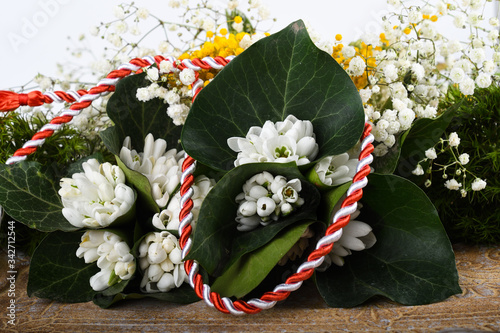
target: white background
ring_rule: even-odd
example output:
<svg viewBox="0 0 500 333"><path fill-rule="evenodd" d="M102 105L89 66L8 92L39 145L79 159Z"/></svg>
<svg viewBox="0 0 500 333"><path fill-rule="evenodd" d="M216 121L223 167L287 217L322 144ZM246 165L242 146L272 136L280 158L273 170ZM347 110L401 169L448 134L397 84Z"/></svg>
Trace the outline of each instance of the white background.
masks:
<svg viewBox="0 0 500 333"><path fill-rule="evenodd" d="M83 33L88 35L89 27L114 20L113 9L120 1L89 0L85 1L55 0L34 0L8 1L4 0L0 6L0 63L2 67L0 74L0 90L25 84L38 73L50 76L56 74L56 63L64 63L70 58L67 48L73 48L72 42L68 40L68 35L75 39ZM302 19L310 23L314 30L326 40L333 41L335 34L341 33L346 41L352 41L360 37L365 33L380 33L382 29L379 24L383 15L388 14L386 0L262 0L270 10L271 16L277 18L277 22L272 25L271 32L278 31L297 19ZM136 0L135 4L140 7L145 6L153 13L165 20L179 21L177 17L168 6L168 0L154 1ZM93 37L89 46L98 50L104 45ZM484 15L489 18L495 14L491 3ZM219 5L225 1L215 0L210 2ZM240 0L241 5L248 0ZM157 43L149 47L156 48ZM451 21L447 26L452 27ZM456 30L449 33L456 34Z"/></svg>
<svg viewBox="0 0 500 333"><path fill-rule="evenodd" d="M23 0L21 1L2 1L0 8L0 63L2 67L0 74L0 90L25 84L38 73L50 76L56 74L56 63L62 63L69 58L67 47L72 45L67 36L76 38L83 33L88 35L89 27L114 20L113 9L120 1L89 0L85 1L55 0ZM265 0L261 1L270 9L271 16L279 19L272 25L272 32L278 31L297 19L308 21L313 28L326 39L333 40L336 33L342 33L348 41L359 36L365 31L378 30L377 22L386 8L385 0L358 0L354 1L322 0ZM165 20L179 20L174 16L169 14L168 0L154 1L135 0L135 3L140 7L144 6ZM103 47L93 38L93 47ZM223 1L212 1L216 4ZM247 0L239 0L243 4Z"/></svg>

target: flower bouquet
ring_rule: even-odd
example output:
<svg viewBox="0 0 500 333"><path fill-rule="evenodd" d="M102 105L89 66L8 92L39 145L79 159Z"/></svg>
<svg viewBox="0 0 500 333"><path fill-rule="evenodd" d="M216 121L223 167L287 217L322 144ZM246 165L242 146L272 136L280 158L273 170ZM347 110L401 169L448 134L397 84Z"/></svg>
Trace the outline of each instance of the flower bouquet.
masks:
<svg viewBox="0 0 500 333"><path fill-rule="evenodd" d="M31 256L28 295L65 302L92 302L106 308L118 301L148 297L176 303L190 303L201 299L224 313L256 313L283 300L310 278L329 307L353 307L379 295L406 305L435 303L460 292L452 247L434 205L414 179L434 156L432 151L422 151L422 138L432 145L440 139L460 104L447 105L442 116L434 119L438 103L425 98L439 95L424 78L429 65L410 65L404 73L396 68L397 51L403 56L410 54L389 42L407 33L402 28L394 29L394 36L383 36L384 47L377 50L366 44L343 47L338 36L332 56L316 46L302 21L295 22L276 34L257 37L240 32L249 20L235 8L225 13L235 34L217 43L205 44L190 56L144 56L119 66L89 90L2 95L2 110L62 101L69 107L45 125L0 168L0 204L11 218L27 226L47 233ZM62 163L51 162L39 151L56 139L55 133L99 98L106 98L104 120L110 124L95 137L96 153ZM453 136L446 142L453 146L457 139ZM431 53L420 57L430 63ZM79 134L68 133L60 141ZM57 143L58 150L64 150L65 144Z"/></svg>
<svg viewBox="0 0 500 333"><path fill-rule="evenodd" d="M393 175L369 174L371 138L358 91L345 71L326 53L317 48L311 40L302 22L297 21L282 31L261 40L235 58L183 62L163 57L149 58L150 64L128 64L111 73L98 88L117 85L105 111L114 124L99 136L117 161L107 162L100 156L89 156L57 172L61 177L36 161L23 161L2 167L2 205L10 216L34 228L49 232L32 256L28 295L68 302L93 301L100 306L107 307L119 300L149 296L180 303L192 302L200 297L224 312L256 312L272 306L313 275L320 294L330 306L355 306L376 295L383 295L403 304L423 304L441 300L460 291L451 246L434 208L424 193L409 181ZM172 94L180 83L192 85L195 97L185 120L181 115L186 105ZM203 90L199 70L221 70Z"/></svg>

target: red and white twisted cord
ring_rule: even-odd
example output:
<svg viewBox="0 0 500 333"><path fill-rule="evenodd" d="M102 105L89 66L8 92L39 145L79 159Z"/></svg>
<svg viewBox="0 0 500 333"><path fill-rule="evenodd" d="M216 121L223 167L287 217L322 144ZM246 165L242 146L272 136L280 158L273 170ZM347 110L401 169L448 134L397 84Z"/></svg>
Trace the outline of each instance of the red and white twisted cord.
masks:
<svg viewBox="0 0 500 333"><path fill-rule="evenodd" d="M167 61L171 62L176 70L182 70L186 68L190 68L196 71L213 68L219 70L232 60L234 56L225 58L221 57L198 59L185 59L181 61L171 57L166 57L159 55L154 57L148 56L141 58L132 59L131 61L120 66L115 70L111 72L94 87L87 91L84 90L63 92L59 91L42 93L38 91L31 92L27 94L17 94L12 92L0 91L0 109L6 111L10 111L22 105L38 106L55 102L66 102L72 105L66 109L44 126L28 141L7 160L5 164L12 164L25 160L28 156L36 151L45 141L49 137L55 132L78 115L95 100L115 90L115 85L122 79L134 73L140 73L144 67L150 66L154 64L159 65L161 61ZM203 87L204 83L200 78L192 86L193 96L196 96Z"/></svg>
<svg viewBox="0 0 500 333"><path fill-rule="evenodd" d="M211 290L209 285L203 283L203 279L199 272L199 264L193 260L186 260L184 265L190 284L200 298L204 300L206 304L222 312L237 315L257 313L264 309L272 308L277 302L286 299L292 291L297 290L305 280L312 276L314 269L320 266L323 262L325 257L332 249L334 242L338 241L342 235L343 228L349 223L350 217L357 209L357 202L362 198L362 189L368 184L367 177L371 170L370 165L373 160L372 152L374 148L372 144L374 138L371 132L371 125L367 122L361 139L361 150L356 174L339 211L335 214L323 237L318 242L315 249L309 255L307 261L300 265L295 273L288 277L285 282L275 287L273 291L265 293L261 298L254 298L247 302L240 300L233 302L230 298L222 297ZM190 235L192 231L191 223L194 217L191 211L193 205L192 196L194 191L191 186L194 182L193 173L196 167L196 161L187 155L182 166L181 189L181 206L179 232L180 237L179 241L182 251L182 259L186 258L192 246Z"/></svg>

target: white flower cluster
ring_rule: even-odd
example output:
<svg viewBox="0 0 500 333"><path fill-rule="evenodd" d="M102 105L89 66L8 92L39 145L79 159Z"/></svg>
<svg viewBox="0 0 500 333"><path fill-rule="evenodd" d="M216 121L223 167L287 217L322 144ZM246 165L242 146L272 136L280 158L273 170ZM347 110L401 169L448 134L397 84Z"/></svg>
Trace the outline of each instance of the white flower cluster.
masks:
<svg viewBox="0 0 500 333"><path fill-rule="evenodd" d="M348 153L343 153L343 154L331 156L328 156L319 161L315 166L315 170L318 176L320 181L324 184L330 186L337 186L347 182L351 181L356 173L356 170L358 162L358 158L351 158Z"/></svg>
<svg viewBox="0 0 500 333"><path fill-rule="evenodd" d="M458 147L460 144L461 139L456 132L452 132L448 137L448 140L441 139L435 146L430 148L425 151L425 158L420 161L412 172L415 176L421 176L425 174L425 172L421 164L429 161L430 164L427 170L429 174L433 171L442 171L442 178L446 179L444 186L448 189L454 191L460 191L462 197L466 197L469 190L478 191L483 190L487 184L485 180L477 177L465 167L470 161L470 156L466 153L459 154ZM439 164L434 161L439 156L438 155L447 151L451 151L452 158L448 164ZM467 185L467 174L471 174L474 178L469 187ZM454 169L451 179L447 179L449 177L447 173L449 169ZM433 183L428 178L424 185L428 187ZM457 176L462 176L462 182L457 181L454 177ZM440 145L440 149L436 152L436 146ZM438 167L438 169L433 170L433 165Z"/></svg>
<svg viewBox="0 0 500 333"><path fill-rule="evenodd" d="M123 280L129 280L135 272L136 268L135 260L133 256L130 252L130 248L126 242L122 240L119 236L109 231L99 230L88 230L82 235L80 243L76 253L78 258L84 258L85 263L92 263L97 261L97 266L102 270L90 278L90 284L94 291L101 291Z"/></svg>
<svg viewBox="0 0 500 333"><path fill-rule="evenodd" d="M500 64L500 44L498 36L498 19L494 17L487 19L481 12L485 5L485 0L463 1L459 4L450 3L421 1L422 5L410 4L403 5L403 1L390 0L389 3L402 12L394 12L390 17L398 20L397 23L386 18L383 22L383 38L362 37L362 42L372 47L373 55L358 53L351 47L344 47L341 54L350 60L348 71L354 78L362 73L366 69L362 66L371 59L375 60L373 68L367 68L369 85L360 91L368 119L374 124L373 133L378 144L373 152L377 156L384 156L395 143L398 134L408 129L416 118L433 118L437 116L439 100L444 96L450 84L456 84L463 95L472 95L477 87L488 88L499 77L494 74ZM471 33L468 41L461 41L450 39L439 33L437 21L447 16L452 16L457 29L470 28Z"/></svg>
<svg viewBox="0 0 500 333"><path fill-rule="evenodd" d="M159 213L157 213L153 216L152 223L154 227L160 230L178 230L180 222L179 217L181 209L181 196L179 191L174 196L166 208ZM193 207L191 211L193 215L193 220L191 223L191 228L196 229L196 222L198 218L202 203L208 193L215 185L215 181L205 176L196 176L193 186L192 184L193 194L190 200L193 200Z"/></svg>
<svg viewBox="0 0 500 333"><path fill-rule="evenodd" d="M227 140L228 146L234 151L239 153L234 164L236 166L249 163L262 162L272 162L279 163L296 162L297 165L303 165L312 162L316 156L319 149L314 135L312 122L299 120L294 115L289 115L285 120L274 123L270 121L266 121L262 127L254 126L250 128L245 138L237 137L232 137Z"/></svg>
<svg viewBox="0 0 500 333"><path fill-rule="evenodd" d="M293 179L289 181L283 176L279 175L275 177L268 172L262 172L248 179L243 186L243 190L235 199L239 206L237 212L236 222L238 223L237 229L240 231L250 231L261 225L265 226L277 220L281 216L286 216L290 214L299 207L305 203L304 199L298 195L302 189L302 185L300 179Z"/></svg>
<svg viewBox="0 0 500 333"><path fill-rule="evenodd" d="M166 150L167 144L165 140L161 139L154 140L153 134L148 134L145 139L144 148L144 152L139 153L131 148L131 144L130 137L125 138L120 154L120 159L127 167L140 173L147 177L150 184L153 198L161 209L168 204L172 194L179 186L182 173L182 164L184 160L184 151L178 151L175 149Z"/></svg>
<svg viewBox="0 0 500 333"><path fill-rule="evenodd" d="M170 61L164 60L160 62L159 69L153 66L146 70L147 78L153 83L149 86L137 89L136 98L142 102L146 102L152 99L157 98L164 100L164 103L168 104L167 113L170 118L172 118L174 124L178 126L183 125L187 117L192 101L192 91L188 88L196 80L196 73L191 68L186 68L181 71L175 68ZM175 77L177 83L173 86L168 83L167 76Z"/></svg>
<svg viewBox="0 0 500 333"><path fill-rule="evenodd" d="M318 270L323 271L330 267L332 263L336 264L338 266L344 266L344 257L352 254L352 251L360 251L371 248L377 241L375 236L372 231L372 228L367 224L361 221L355 220L359 215L362 208L362 204L358 202L358 208L351 216L351 221L342 230L342 236L338 241L334 243L332 250L325 258L324 262ZM334 214L337 212L343 199L339 201L334 210Z"/></svg>
<svg viewBox="0 0 500 333"><path fill-rule="evenodd" d="M71 178L62 178L60 184L61 187L58 192L61 197L64 208L62 212L65 218L73 225L79 228L102 228L108 226L120 217L126 214L134 207L136 196L133 190L125 184L125 176L123 172L120 168L109 163L100 164L96 159L90 159L82 164L84 171L83 173L74 173Z"/></svg>
<svg viewBox="0 0 500 333"><path fill-rule="evenodd" d="M179 245L178 240L175 236L166 231L160 232L153 232L146 235L139 246L139 265L143 273L143 277L140 286L142 290L148 293L167 292L174 288L180 287L183 282L187 282L188 278L185 272L182 260L182 252Z"/></svg>

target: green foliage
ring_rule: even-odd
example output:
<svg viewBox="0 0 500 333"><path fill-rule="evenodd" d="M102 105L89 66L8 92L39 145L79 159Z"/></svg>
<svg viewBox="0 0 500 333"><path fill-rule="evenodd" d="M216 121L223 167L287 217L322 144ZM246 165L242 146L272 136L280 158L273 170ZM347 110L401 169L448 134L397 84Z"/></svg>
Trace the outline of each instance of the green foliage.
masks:
<svg viewBox="0 0 500 333"><path fill-rule="evenodd" d="M372 174L369 178L369 182L364 192L362 214L359 219L371 225L378 241L372 248L354 253L345 259L345 265L341 267L333 265L325 273L316 273L316 281L321 295L330 306L341 307L350 307L358 305L377 295L384 296L402 304L409 305L426 304L439 301L459 292L458 277L452 248L434 207L423 191L411 182L398 176Z"/></svg>
<svg viewBox="0 0 500 333"><path fill-rule="evenodd" d="M137 89L148 86L152 83L144 77L147 75L144 73L123 78L116 86L116 91L110 99L107 105L107 114L114 123L113 126L100 133L100 135L107 148L115 155L119 155L125 137L130 136L132 148L138 151L144 151L144 139L150 132L155 139L161 138L167 140L167 147L172 148L177 148L181 130L181 127L174 125L172 120L166 113L168 106L163 100L156 98L146 102L139 101L136 97Z"/></svg>
<svg viewBox="0 0 500 333"><path fill-rule="evenodd" d="M351 79L331 56L317 48L311 40L302 21L297 21L281 31L257 42L229 63L207 87L203 89L197 97L186 120L181 138L183 146L187 153L200 162L217 169L228 170L232 168L237 155L227 144L227 139L231 137L245 137L251 126L262 126L268 120L275 122L284 120L288 115L293 115L301 120L308 120L312 122L319 149L318 159L324 156L343 153L352 147L359 139L363 130L364 114L361 99ZM279 61L271 65L270 60L277 57Z"/></svg>
<svg viewBox="0 0 500 333"><path fill-rule="evenodd" d="M27 290L29 296L33 296L55 300L63 302L84 302L92 300L96 293L91 287L89 283L90 277L99 271L95 264L91 265L85 263L83 259L78 258L76 254L81 238L81 233L77 232L73 233L54 232L49 234L38 247L32 258L30 266L30 272Z"/></svg>
<svg viewBox="0 0 500 333"><path fill-rule="evenodd" d="M305 180L294 163L281 164L277 163L256 163L254 164L246 164L232 170L225 175L208 194L202 205L196 228L193 235L193 246L187 258L195 259L211 274L218 274L238 260L242 256L268 243L283 229L302 220L316 219L316 209L319 204L320 196L315 187ZM255 229L249 232L241 232L237 230L235 219L238 206L234 199L242 190L243 184L254 175L266 171L276 176L281 174L289 180L296 178L301 179L303 188L300 195L307 201L296 212L264 227Z"/></svg>
<svg viewBox="0 0 500 333"><path fill-rule="evenodd" d="M471 160L465 167L474 174L487 182L486 188L480 192L469 191L466 197L462 198L459 191L451 191L443 186L442 172L433 172L431 176L433 178L432 185L425 191L434 203L445 226L452 240L486 244L500 244L500 176L500 133L498 128L500 121L500 88L494 84L490 88L476 90L473 96L466 98L447 130L447 135L455 131L462 140L458 148L460 152L469 154ZM451 88L442 106L447 107L456 103L463 98L457 88ZM437 163L446 164L451 160L450 154L445 153L438 156Z"/></svg>
<svg viewBox="0 0 500 333"><path fill-rule="evenodd" d="M83 136L75 129L69 126L63 126L60 130L56 131L52 136L46 139L45 143L29 158L44 164L56 164L62 166L70 164L99 150L97 142L88 139ZM17 112L11 112L0 114L0 163L5 164L6 160L18 149L46 124L50 121L47 117L40 113L32 117L27 117Z"/></svg>

